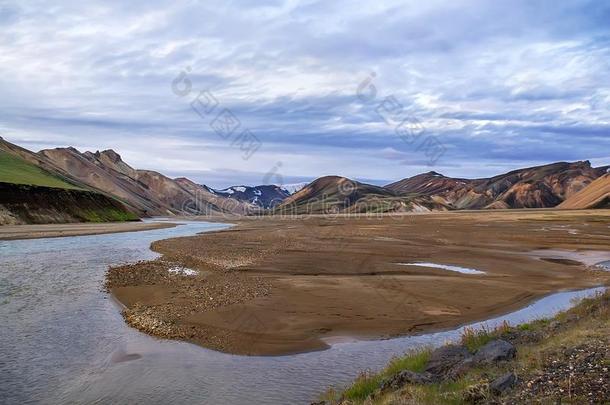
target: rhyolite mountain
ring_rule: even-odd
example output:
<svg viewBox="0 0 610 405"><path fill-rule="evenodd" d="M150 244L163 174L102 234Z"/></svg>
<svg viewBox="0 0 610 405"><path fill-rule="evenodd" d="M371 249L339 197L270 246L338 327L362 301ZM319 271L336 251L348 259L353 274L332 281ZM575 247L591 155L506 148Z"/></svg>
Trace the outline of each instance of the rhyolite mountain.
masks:
<svg viewBox="0 0 610 405"><path fill-rule="evenodd" d="M184 179L172 179L156 171L134 169L122 160L119 154L112 150L82 153L74 148L58 148L39 151L39 154L52 162L68 175L93 188L101 190L114 196L143 216L157 216L191 214L198 214L209 215L226 212L243 214L248 211L241 205L223 205L218 199L204 188Z"/></svg>
<svg viewBox="0 0 610 405"><path fill-rule="evenodd" d="M317 179L299 191L284 200L280 205L275 208L275 212L285 214L313 214L336 213L362 213L411 212L418 212L447 210L448 207L429 196L413 195L407 195L385 188L352 180L344 177L334 176L326 176Z"/></svg>
<svg viewBox="0 0 610 405"><path fill-rule="evenodd" d="M48 149L35 153L0 139L0 149L6 158L0 161L0 174L5 173L6 178L19 177L21 187L12 194L20 196L21 201L13 201L12 213L6 214L11 186L4 187L4 197L0 197L0 210L4 210L6 222L30 222L87 220L85 211L97 212L88 220L107 220L136 217L178 215L215 215L222 214L253 215L283 213L301 214L306 213L414 212L463 209L550 208L598 208L608 206L608 166L595 168L588 161L556 163L516 170L489 178L472 179L448 177L436 172L424 173L380 187L337 176L321 177L308 184L288 185L234 186L224 189L214 189L194 182L186 178L173 179L155 171L135 169L122 160L121 156L113 150L82 153L73 147ZM89 202L69 214L60 213L62 203L76 205L85 200L83 192L89 193ZM55 194L46 190L38 190L34 187L48 187L72 191L58 200L48 196ZM29 218L25 217L28 192L32 195L31 210L34 214ZM40 203L47 198L55 203L52 207L45 207Z"/></svg>
<svg viewBox="0 0 610 405"><path fill-rule="evenodd" d="M27 150L7 142L0 138L0 225L21 224L33 224L138 220L138 216L129 210L122 202L107 194L98 191L62 173L52 162Z"/></svg>
<svg viewBox="0 0 610 405"><path fill-rule="evenodd" d="M389 184L384 187L399 193L414 194L435 197L453 209L475 209L540 208L555 207L606 173L608 166L596 168L592 167L589 161L570 162L562 162L516 170L489 178L473 179L453 178L444 176L436 172L425 173Z"/></svg>
<svg viewBox="0 0 610 405"><path fill-rule="evenodd" d="M610 208L610 173L608 173L603 176L595 180L587 186L578 192L570 196L558 206L558 208L565 209L585 209L606 208Z"/></svg>

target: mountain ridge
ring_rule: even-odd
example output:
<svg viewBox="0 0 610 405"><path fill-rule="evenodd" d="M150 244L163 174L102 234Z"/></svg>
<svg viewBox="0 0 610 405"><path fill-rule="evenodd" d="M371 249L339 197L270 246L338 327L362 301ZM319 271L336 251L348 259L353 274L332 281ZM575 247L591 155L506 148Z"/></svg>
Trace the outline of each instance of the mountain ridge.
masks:
<svg viewBox="0 0 610 405"><path fill-rule="evenodd" d="M596 168L592 167L590 161L578 161L576 162L560 162L514 170L488 178L471 179L447 177L435 172L426 173L403 179L384 186L397 192L436 196L454 209L535 208L544 208L555 207L569 197L582 189L606 172L607 166Z"/></svg>
<svg viewBox="0 0 610 405"><path fill-rule="evenodd" d="M81 152L73 147L46 149L34 153L0 138L0 148L76 187L116 199L138 216L213 215L224 214L255 215L291 212L299 214L308 213L418 212L469 209L547 208L559 206L606 174L609 166L594 168L589 161L559 162L513 170L492 177L471 179L448 177L434 170L402 179L383 186L372 185L344 177L331 175L319 177L311 182L289 185L233 186L217 190L184 177L170 178L156 171L136 169L124 161L119 153L111 149ZM608 193L603 185L587 194L603 201Z"/></svg>
<svg viewBox="0 0 610 405"><path fill-rule="evenodd" d="M139 219L137 215L118 199L94 189L63 173L62 170L44 157L0 139L0 225L21 224L40 224L51 223L84 222L130 221Z"/></svg>

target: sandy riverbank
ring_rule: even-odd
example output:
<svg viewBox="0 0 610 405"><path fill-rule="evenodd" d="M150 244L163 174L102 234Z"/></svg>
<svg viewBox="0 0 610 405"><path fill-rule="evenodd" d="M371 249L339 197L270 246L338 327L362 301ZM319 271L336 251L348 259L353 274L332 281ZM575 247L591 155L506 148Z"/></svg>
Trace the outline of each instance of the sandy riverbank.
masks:
<svg viewBox="0 0 610 405"><path fill-rule="evenodd" d="M0 226L0 240L7 240L30 239L92 235L127 232L142 231L169 228L176 226L176 224L169 223L121 222L113 222L111 223L81 223L59 224L27 225L12 225Z"/></svg>
<svg viewBox="0 0 610 405"><path fill-rule="evenodd" d="M156 242L152 248L164 255L160 260L110 269L107 286L126 307L125 318L131 325L156 336L186 340L214 349L237 354L272 355L323 349L329 341L348 336L368 339L389 337L447 328L514 310L541 296L560 290L590 287L610 283L610 273L593 270L575 260L554 260L557 250L610 251L608 235L610 211L519 211L455 212L439 214L372 218L244 219L235 227L224 231ZM486 272L482 274L467 274L435 268L401 265L422 262L456 266ZM546 259L539 254L546 248L555 252ZM196 270L196 275L185 275L180 268Z"/></svg>

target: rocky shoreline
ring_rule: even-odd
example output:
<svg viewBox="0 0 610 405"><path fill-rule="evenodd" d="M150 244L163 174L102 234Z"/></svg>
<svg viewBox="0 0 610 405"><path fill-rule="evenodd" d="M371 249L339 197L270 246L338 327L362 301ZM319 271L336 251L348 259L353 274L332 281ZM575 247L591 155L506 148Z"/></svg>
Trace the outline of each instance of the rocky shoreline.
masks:
<svg viewBox="0 0 610 405"><path fill-rule="evenodd" d="M422 353L409 353L402 359L395 360L392 364L408 364L406 368L399 370L391 366L378 374L364 374L342 393L330 389L316 405L389 404L512 404L539 403L606 404L610 401L610 291L593 298L585 299L574 308L547 320L540 320L517 326L504 325L495 330L473 332L463 335L461 343L448 345L426 352L423 364L411 361Z"/></svg>
<svg viewBox="0 0 610 405"><path fill-rule="evenodd" d="M182 264L160 260L142 262L110 268L107 274L105 286L107 291L111 292L126 306L122 313L125 320L129 325L143 332L157 337L190 341L217 350L226 351L227 331L190 325L187 318L194 314L241 303L267 295L270 289L270 284L260 277L249 277L227 271L201 271L184 268ZM157 291L148 298L144 295L137 295L133 302L130 294L133 289L144 284ZM173 299L157 301L159 295Z"/></svg>

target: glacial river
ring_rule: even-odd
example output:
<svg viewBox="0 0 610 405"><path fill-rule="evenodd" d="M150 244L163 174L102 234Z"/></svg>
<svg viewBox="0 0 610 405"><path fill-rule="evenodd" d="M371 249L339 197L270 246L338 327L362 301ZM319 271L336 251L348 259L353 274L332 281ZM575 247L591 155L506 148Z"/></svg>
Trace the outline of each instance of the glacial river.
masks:
<svg viewBox="0 0 610 405"><path fill-rule="evenodd" d="M214 404L278 404L309 403L329 386L347 383L365 368L380 368L393 356L419 345L439 345L460 335L458 330L380 341L337 343L330 350L296 355L275 357L249 357L224 354L186 343L160 340L141 333L127 326L120 315L120 306L102 289L107 266L155 258L156 254L149 250L150 243L156 240L220 229L228 225L197 222L188 222L176 228L131 233L0 242L0 404L42 403L47 404L79 403ZM551 315L570 306L572 299L595 293L596 289L577 292L563 292L542 299L524 309L486 322L489 327L504 320L514 323Z"/></svg>

